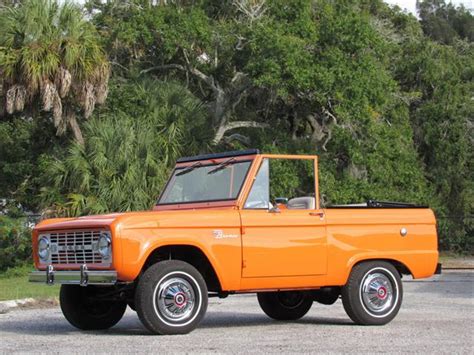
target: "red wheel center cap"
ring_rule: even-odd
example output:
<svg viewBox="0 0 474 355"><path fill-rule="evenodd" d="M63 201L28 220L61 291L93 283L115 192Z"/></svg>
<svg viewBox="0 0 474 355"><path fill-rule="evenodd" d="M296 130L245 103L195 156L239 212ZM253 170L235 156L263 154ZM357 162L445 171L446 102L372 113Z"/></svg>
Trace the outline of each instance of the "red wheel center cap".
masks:
<svg viewBox="0 0 474 355"><path fill-rule="evenodd" d="M183 307L186 303L186 298L184 294L183 293L179 293L174 296L174 300L175 304L179 307Z"/></svg>
<svg viewBox="0 0 474 355"><path fill-rule="evenodd" d="M377 294L378 298L383 299L385 299L387 295L387 291L385 287L382 286L377 290Z"/></svg>

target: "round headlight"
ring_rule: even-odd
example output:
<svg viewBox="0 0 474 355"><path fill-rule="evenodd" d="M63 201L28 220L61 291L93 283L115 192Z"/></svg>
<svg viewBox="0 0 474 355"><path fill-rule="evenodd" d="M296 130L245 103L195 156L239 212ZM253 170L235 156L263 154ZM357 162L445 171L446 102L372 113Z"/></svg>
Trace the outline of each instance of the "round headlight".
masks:
<svg viewBox="0 0 474 355"><path fill-rule="evenodd" d="M98 250L100 254L101 254L103 258L107 258L110 256L111 250L111 239L109 235L104 233L103 235L102 233L98 241Z"/></svg>
<svg viewBox="0 0 474 355"><path fill-rule="evenodd" d="M47 261L49 257L50 248L49 241L47 237L41 237L38 242L38 252L39 258L43 261Z"/></svg>

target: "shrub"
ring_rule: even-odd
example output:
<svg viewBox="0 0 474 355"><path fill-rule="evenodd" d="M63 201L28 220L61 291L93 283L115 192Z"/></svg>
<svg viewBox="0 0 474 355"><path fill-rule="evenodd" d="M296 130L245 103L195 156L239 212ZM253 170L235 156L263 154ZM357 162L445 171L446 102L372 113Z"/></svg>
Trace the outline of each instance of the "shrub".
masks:
<svg viewBox="0 0 474 355"><path fill-rule="evenodd" d="M31 236L31 228L28 226L26 218L21 218L15 219L5 216L0 216L0 271L5 271L6 269L21 265L27 262L31 262L32 257Z"/></svg>

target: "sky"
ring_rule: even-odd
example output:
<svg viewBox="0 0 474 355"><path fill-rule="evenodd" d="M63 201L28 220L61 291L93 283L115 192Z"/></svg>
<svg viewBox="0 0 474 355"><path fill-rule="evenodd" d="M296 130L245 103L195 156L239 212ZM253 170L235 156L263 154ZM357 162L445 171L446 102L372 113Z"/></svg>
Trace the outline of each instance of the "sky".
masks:
<svg viewBox="0 0 474 355"><path fill-rule="evenodd" d="M384 0L386 3L394 5L398 5L400 8L405 9L409 12L410 12L416 15L416 0ZM463 4L465 8L469 9L474 10L474 0L446 0L446 4L447 3L449 2L455 4L453 5L458 5Z"/></svg>

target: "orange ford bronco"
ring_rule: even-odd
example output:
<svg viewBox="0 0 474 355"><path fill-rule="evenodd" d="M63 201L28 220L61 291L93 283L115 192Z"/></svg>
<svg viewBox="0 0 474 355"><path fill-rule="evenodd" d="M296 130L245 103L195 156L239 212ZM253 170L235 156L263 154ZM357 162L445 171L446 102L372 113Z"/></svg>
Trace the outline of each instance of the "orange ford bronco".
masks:
<svg viewBox="0 0 474 355"><path fill-rule="evenodd" d="M294 320L303 317L315 301L324 304L333 304L340 296L347 314L355 323L365 325L382 325L392 320L400 309L403 294L401 275L411 275L414 279L430 277L441 269L438 260L436 222L432 209L408 204L370 201L364 204L321 207L319 196L317 156L277 155L260 154L256 149L183 158L179 160L153 211L43 220L33 230L33 245L36 270L30 274L30 282L61 283L60 304L66 320L79 329L106 329L116 324L124 314L127 305L135 311L146 328L157 334L179 334L191 332L205 316L209 297L221 297L241 293L256 293L260 306L268 316L277 320Z"/></svg>

